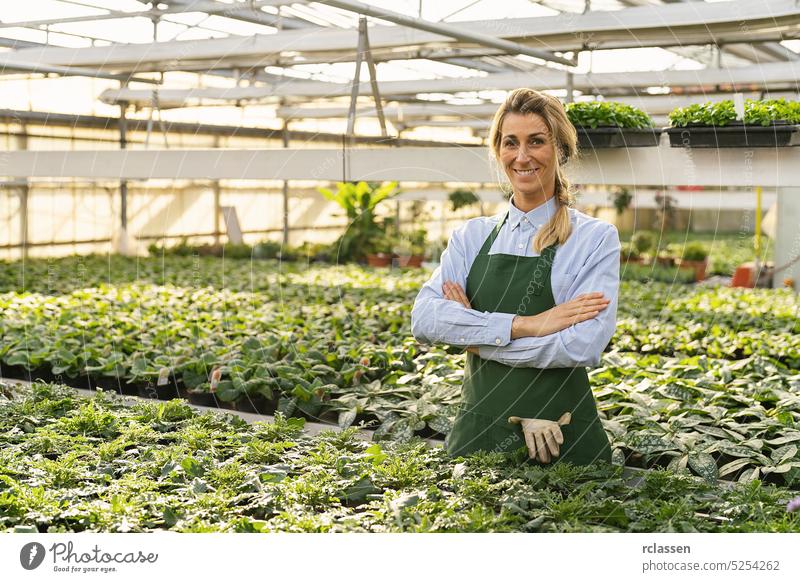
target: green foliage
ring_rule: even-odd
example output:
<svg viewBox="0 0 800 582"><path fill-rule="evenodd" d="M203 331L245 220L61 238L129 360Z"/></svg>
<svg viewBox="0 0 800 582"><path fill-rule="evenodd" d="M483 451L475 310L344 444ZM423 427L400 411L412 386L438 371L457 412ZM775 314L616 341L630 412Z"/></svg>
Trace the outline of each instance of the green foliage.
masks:
<svg viewBox="0 0 800 582"><path fill-rule="evenodd" d="M651 252L656 246L654 233L648 231L638 230L631 237L631 243L639 254L643 254Z"/></svg>
<svg viewBox="0 0 800 582"><path fill-rule="evenodd" d="M263 259L274 259L279 257L282 249L282 244L278 242L269 240L266 240L256 244L253 248L252 254L254 258Z"/></svg>
<svg viewBox="0 0 800 582"><path fill-rule="evenodd" d="M729 125L737 119L733 100L725 100L718 102L708 102L675 109L668 116L673 127L682 127L694 124L701 125L724 126ZM792 124L800 124L800 102L782 99L774 100L762 100L746 99L745 104L744 124L751 125L769 126L775 122L782 121Z"/></svg>
<svg viewBox="0 0 800 582"><path fill-rule="evenodd" d="M451 204L452 211L456 211L462 208L471 206L480 202L480 200L472 190L456 189L448 194L448 198Z"/></svg>
<svg viewBox="0 0 800 582"><path fill-rule="evenodd" d="M691 242L684 245L681 255L681 258L685 260L698 261L704 261L708 256L708 251L705 246L700 242Z"/></svg>
<svg viewBox="0 0 800 582"><path fill-rule="evenodd" d="M351 183L339 182L337 193L325 188L318 189L324 196L341 207L345 212L349 223L346 232L340 237L335 245L339 262L362 260L370 253L389 252L392 243L386 239L390 234L385 226L378 223L375 211L378 204L396 193L397 182L391 182L380 185L365 182Z"/></svg>
<svg viewBox="0 0 800 582"><path fill-rule="evenodd" d="M441 447L428 448L420 441L375 444L360 440L353 429L310 436L303 432L302 420L278 416L273 423L248 424L228 415L195 412L185 407L167 413L126 406L121 400L101 394L86 401L61 386L37 384L30 388L17 388L0 402L0 437L3 461L0 476L0 530L49 533L82 532L146 532L164 530L179 532L763 532L798 531L800 516L785 511L786 502L797 492L749 478L723 487L713 482L714 466L700 448L721 447L713 434L700 431L684 465L637 474L610 465L577 467L562 462L546 469L495 452L450 460ZM61 419L83 417L88 412L126 430L115 435L78 437ZM784 471L797 447L792 444L775 453L774 469ZM749 445L742 445L737 460L756 461ZM714 426L703 419L694 429ZM23 416L32 428L20 430ZM45 439L55 444L53 448L41 448ZM45 452L33 453L33 444ZM59 408L64 416L52 415Z"/></svg>
<svg viewBox="0 0 800 582"><path fill-rule="evenodd" d="M622 242L621 245L621 256L624 261L635 260L641 258L641 254L633 243L629 242Z"/></svg>
<svg viewBox="0 0 800 582"><path fill-rule="evenodd" d="M633 199L633 195L628 188L620 186L615 188L612 192L612 202L618 215L622 215L629 207Z"/></svg>
<svg viewBox="0 0 800 582"><path fill-rule="evenodd" d="M424 255L427 247L427 230L424 228L418 228L411 231L403 232L398 239L395 249L399 254L418 255Z"/></svg>
<svg viewBox="0 0 800 582"><path fill-rule="evenodd" d="M57 372L65 377L117 378L122 382L155 382L166 367L184 388L208 392L210 370L220 370L219 400L236 403L259 397L277 401L285 413L327 419L346 427L368 424L380 442L412 442L417 435L448 434L459 402L464 362L463 350L418 344L410 335L410 311L419 288L429 275L425 272L375 273L353 266L261 265L255 270L249 261L173 257L160 260L80 257L60 261L28 259L24 266L28 291L8 291L19 284L22 264L0 263L0 336L0 364ZM657 283L659 267L623 264L622 278L639 268L647 284L622 281L617 311L617 329L600 368L592 371L593 388L617 452L635 465L664 466L710 476L709 454L723 479L758 478L795 486L794 457L783 440L800 418L797 372L800 368L800 328L797 297L789 291L675 286L688 271L664 270L665 285ZM53 389L37 388L7 422L24 434L37 434L26 446L42 454L69 452L65 435L98 444L98 455L110 460L124 451L123 440L132 429L138 442L158 442L158 434L187 418L185 406L159 403L135 411L144 428L122 424L99 409L74 405L71 396ZM242 455L278 464L295 441L287 433L274 442L266 437L248 445ZM180 434L181 441L202 468L201 451L208 451L215 431L211 425L195 424ZM386 464L388 473L369 476L372 484L411 478L411 460ZM336 494L325 487L307 491L317 508L323 496ZM55 417L55 426L39 433L36 417ZM347 498L368 493L370 485L353 483ZM672 253L682 250L682 238L664 236ZM239 472L220 473L220 483L232 484ZM474 494L488 495L482 483L475 483ZM75 480L68 467L58 479ZM103 284L110 276L119 284Z"/></svg>
<svg viewBox="0 0 800 582"><path fill-rule="evenodd" d="M661 266L656 263L648 264L637 264L629 263L622 265L621 274L621 279L628 281L637 281L648 282L655 281L665 283L674 283L689 284L695 281L694 272L672 266ZM632 252L631 258L638 258L637 250L628 243L625 248Z"/></svg>
<svg viewBox="0 0 800 582"><path fill-rule="evenodd" d="M702 233L679 231L666 231L660 234L661 245L665 245L665 249L674 249L674 256L680 256L682 247L688 242L701 242L709 251L708 259L709 263L708 270L709 274L731 276L737 266L755 258L753 236L748 233ZM772 252L772 245L770 239L762 236L762 254L760 258L762 262L771 260ZM621 233L623 243L632 235Z"/></svg>
<svg viewBox="0 0 800 582"><path fill-rule="evenodd" d="M623 128L640 129L653 127L654 123L646 113L639 109L623 103L601 101L572 102L565 106L568 118L577 127L595 128L600 127L615 126Z"/></svg>

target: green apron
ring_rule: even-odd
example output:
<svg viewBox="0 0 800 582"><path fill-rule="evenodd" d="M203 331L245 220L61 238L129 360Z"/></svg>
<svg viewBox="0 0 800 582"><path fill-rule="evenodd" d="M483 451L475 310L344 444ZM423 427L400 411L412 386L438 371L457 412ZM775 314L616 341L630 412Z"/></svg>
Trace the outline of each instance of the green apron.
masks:
<svg viewBox="0 0 800 582"><path fill-rule="evenodd" d="M447 439L447 451L452 456L466 455L478 450L504 452L511 452L526 446L520 425L508 423L508 416L556 420L566 411L573 413L571 423L561 427L564 441L556 462L567 461L574 464L585 465L597 461L611 462L610 445L598 415L585 367L549 368L512 367L468 353L460 407L453 427ZM470 270L467 280L466 294L473 308L480 311L535 315L554 307L555 302L551 287L551 269L556 251L556 245L545 248L539 257L528 257L505 254L487 254L507 218L507 214L486 239Z"/></svg>

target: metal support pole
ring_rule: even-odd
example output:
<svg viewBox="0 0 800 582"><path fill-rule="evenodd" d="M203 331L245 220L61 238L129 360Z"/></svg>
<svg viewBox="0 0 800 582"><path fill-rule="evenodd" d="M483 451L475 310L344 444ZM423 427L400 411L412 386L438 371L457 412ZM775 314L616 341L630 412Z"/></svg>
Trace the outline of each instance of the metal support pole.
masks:
<svg viewBox="0 0 800 582"><path fill-rule="evenodd" d="M284 179L282 196L283 200L283 207L282 218L283 226L282 243L284 247L288 247L289 243L289 181ZM284 117L283 124L282 139L284 148L289 148L289 141L288 122Z"/></svg>
<svg viewBox="0 0 800 582"><path fill-rule="evenodd" d="M20 219L20 231L21 253L21 257L23 260L27 258L28 254L28 213L29 187L27 184L20 187L20 209L19 213Z"/></svg>
<svg viewBox="0 0 800 582"><path fill-rule="evenodd" d="M800 220L800 187L779 187L777 191L776 234L774 241L774 258L775 268L773 283L773 288L781 288L786 280L793 286L796 294L800 289L800 235L797 230L797 225Z"/></svg>
<svg viewBox="0 0 800 582"><path fill-rule="evenodd" d="M359 92L360 76L361 66L365 49L365 41L364 32L360 24L359 29L359 34L356 57L355 70L352 86L350 104L348 114L348 120L346 134L349 138L354 135L354 125L355 121L357 100Z"/></svg>
<svg viewBox="0 0 800 582"><path fill-rule="evenodd" d="M214 233L214 242L215 246L220 246L221 224L221 188L219 179L213 182L214 212L214 219L213 223Z"/></svg>
<svg viewBox="0 0 800 582"><path fill-rule="evenodd" d="M28 255L29 222L28 217L29 196L30 192L29 182L26 178L19 191L19 208L20 230L21 257L24 261ZM18 149L23 150L28 150L28 138L27 125L23 123L18 140Z"/></svg>
<svg viewBox="0 0 800 582"><path fill-rule="evenodd" d="M573 72L567 71L566 76L566 95L565 99L566 103L572 103L574 98L573 96L574 86L574 77Z"/></svg>
<svg viewBox="0 0 800 582"><path fill-rule="evenodd" d="M388 136L384 114L377 80L376 67L371 52L369 41L366 18L362 17L359 20L359 29L360 37L363 33L363 40L370 78L371 86L377 114L379 119L381 130L381 134L384 138Z"/></svg>
<svg viewBox="0 0 800 582"><path fill-rule="evenodd" d="M756 190L755 227L755 236L754 240L755 254L755 272L760 274L761 246L762 212L762 187L758 186Z"/></svg>
<svg viewBox="0 0 800 582"><path fill-rule="evenodd" d="M127 232L127 196L128 192L127 185L127 180L123 178L120 182L120 194L121 198L120 213L120 225L123 230L123 237ZM127 121L126 116L127 102L122 101L120 105L119 131L120 135L120 149L124 151L127 147Z"/></svg>

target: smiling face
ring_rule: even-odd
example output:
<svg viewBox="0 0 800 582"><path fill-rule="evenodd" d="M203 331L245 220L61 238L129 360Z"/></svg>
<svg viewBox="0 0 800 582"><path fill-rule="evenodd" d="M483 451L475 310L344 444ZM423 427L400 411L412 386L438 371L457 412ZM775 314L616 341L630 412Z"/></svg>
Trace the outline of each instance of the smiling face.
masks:
<svg viewBox="0 0 800 582"><path fill-rule="evenodd" d="M557 164L554 141L552 135L543 118L535 113L527 114L509 113L504 116L500 130L501 136L499 148L499 159L512 185L516 199L520 198L536 204L542 203L554 195Z"/></svg>

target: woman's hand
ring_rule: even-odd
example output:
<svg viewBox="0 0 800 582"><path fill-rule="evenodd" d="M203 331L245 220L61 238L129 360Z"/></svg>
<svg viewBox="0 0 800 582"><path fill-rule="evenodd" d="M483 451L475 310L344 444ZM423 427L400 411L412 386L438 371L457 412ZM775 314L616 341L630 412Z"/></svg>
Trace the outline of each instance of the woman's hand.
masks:
<svg viewBox="0 0 800 582"><path fill-rule="evenodd" d="M518 316L512 322L512 340L521 337L540 337L556 333L581 322L594 318L610 304L610 299L605 298L601 292L594 292L580 295L574 299L533 316Z"/></svg>
<svg viewBox="0 0 800 582"><path fill-rule="evenodd" d="M610 304L610 299L605 298L601 292L593 292L580 295L574 299L559 305L539 314L531 316L516 316L512 322L512 329L511 340L523 337L540 337L556 333L581 322L594 318ZM471 305L462 287L457 283L446 281L441 285L445 298L460 303L467 309L471 309Z"/></svg>
<svg viewBox="0 0 800 582"><path fill-rule="evenodd" d="M471 309L471 305L462 287L457 283L449 281L445 281L442 286L442 290L445 298L461 303L466 309Z"/></svg>

